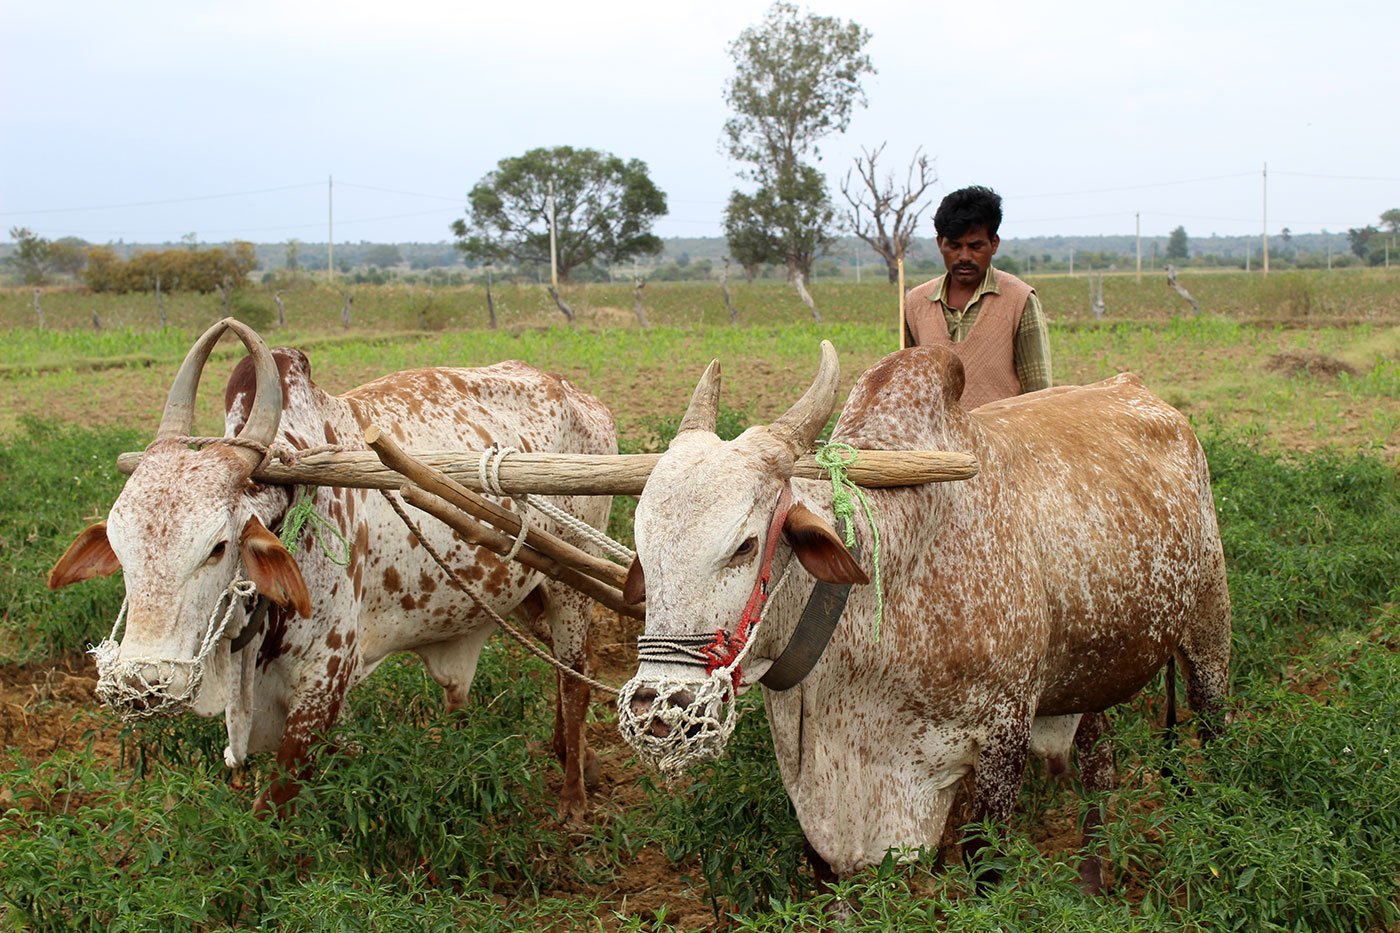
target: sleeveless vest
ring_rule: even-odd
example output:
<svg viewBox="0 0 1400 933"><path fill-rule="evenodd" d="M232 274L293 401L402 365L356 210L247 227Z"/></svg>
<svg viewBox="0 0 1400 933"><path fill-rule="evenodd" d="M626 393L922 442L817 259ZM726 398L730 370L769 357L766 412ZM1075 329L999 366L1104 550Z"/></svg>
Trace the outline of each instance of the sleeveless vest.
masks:
<svg viewBox="0 0 1400 933"><path fill-rule="evenodd" d="M961 399L961 406L967 411L988 402L1021 394L1022 387L1014 365L1014 339L1026 303L1034 288L1012 275L992 268L999 294L987 292L979 299L976 319L964 340L955 343L950 338L943 305L938 299L945 276L940 276L911 290L906 297L906 324L916 345L941 345L953 351L962 360L966 380Z"/></svg>

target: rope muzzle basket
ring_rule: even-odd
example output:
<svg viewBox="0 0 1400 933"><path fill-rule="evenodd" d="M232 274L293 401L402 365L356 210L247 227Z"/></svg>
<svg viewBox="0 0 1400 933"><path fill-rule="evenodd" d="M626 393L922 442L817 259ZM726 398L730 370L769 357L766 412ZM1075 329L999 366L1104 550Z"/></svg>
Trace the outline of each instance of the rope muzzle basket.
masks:
<svg viewBox="0 0 1400 933"><path fill-rule="evenodd" d="M238 607L244 600L256 595L256 586L250 581L236 577L215 602L198 650L194 657L186 659L155 657L120 657L119 635L130 603L125 599L109 637L88 650L96 662L98 674L96 695L127 723L177 714L191 709L204 681L208 659L225 635Z"/></svg>

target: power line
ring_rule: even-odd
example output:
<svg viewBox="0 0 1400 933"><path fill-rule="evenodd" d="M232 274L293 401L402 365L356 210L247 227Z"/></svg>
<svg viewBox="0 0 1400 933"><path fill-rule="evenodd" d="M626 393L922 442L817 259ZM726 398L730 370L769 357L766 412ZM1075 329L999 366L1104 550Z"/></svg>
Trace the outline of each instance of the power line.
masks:
<svg viewBox="0 0 1400 933"><path fill-rule="evenodd" d="M1020 194L1004 196L1009 199L1024 200L1028 199L1058 197L1120 192L1182 185L1252 176L1256 172L1239 172L1235 173L1186 179L1093 189L1025 195Z"/></svg>
<svg viewBox="0 0 1400 933"><path fill-rule="evenodd" d="M314 187L321 187L321 183L315 182L237 192L189 197L82 207L55 208L15 211L0 211L0 216L47 214L84 212L154 206L204 201L286 191Z"/></svg>
<svg viewBox="0 0 1400 933"><path fill-rule="evenodd" d="M1330 180L1361 181L1400 182L1400 177L1366 176L1350 176L1280 171L1275 170L1274 174L1298 177L1324 179Z"/></svg>

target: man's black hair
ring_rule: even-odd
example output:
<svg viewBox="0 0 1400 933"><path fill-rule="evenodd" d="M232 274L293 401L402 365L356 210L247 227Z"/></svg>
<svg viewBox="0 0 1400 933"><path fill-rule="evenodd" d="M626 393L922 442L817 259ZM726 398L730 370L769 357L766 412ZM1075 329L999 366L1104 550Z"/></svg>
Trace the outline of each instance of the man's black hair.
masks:
<svg viewBox="0 0 1400 933"><path fill-rule="evenodd" d="M993 190L984 186L970 186L950 193L941 202L934 216L934 224L937 235L944 238L960 238L970 230L985 226L989 236L996 236L1002 219L1001 197Z"/></svg>

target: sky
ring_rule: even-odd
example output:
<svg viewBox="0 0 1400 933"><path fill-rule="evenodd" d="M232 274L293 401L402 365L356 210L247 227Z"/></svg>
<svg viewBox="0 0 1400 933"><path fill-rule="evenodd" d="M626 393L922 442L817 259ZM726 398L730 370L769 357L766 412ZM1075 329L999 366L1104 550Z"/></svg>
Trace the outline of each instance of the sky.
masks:
<svg viewBox="0 0 1400 933"><path fill-rule="evenodd" d="M732 40L764 17L766 1L505 3L337 0L136 0L130 3L0 0L0 231L22 226L50 239L75 235L91 242L174 242L193 232L199 241L325 242L332 204L336 242L450 242L449 224L465 213L466 193L501 160L540 146L589 147L645 162L671 210L654 228L663 237L720 236L723 205L741 181L720 146ZM867 99L844 134L823 140L819 163L840 206L838 183L865 149L885 145L880 165L901 177L917 149L935 160L934 198L968 184L989 184L1006 198L1002 237L1123 234L1164 235L1180 224L1193 236L1260 234L1301 233L1366 225L1400 201L1400 2L1158 4L813 0L805 9L858 22L872 33L867 50L878 73L863 80Z"/></svg>

